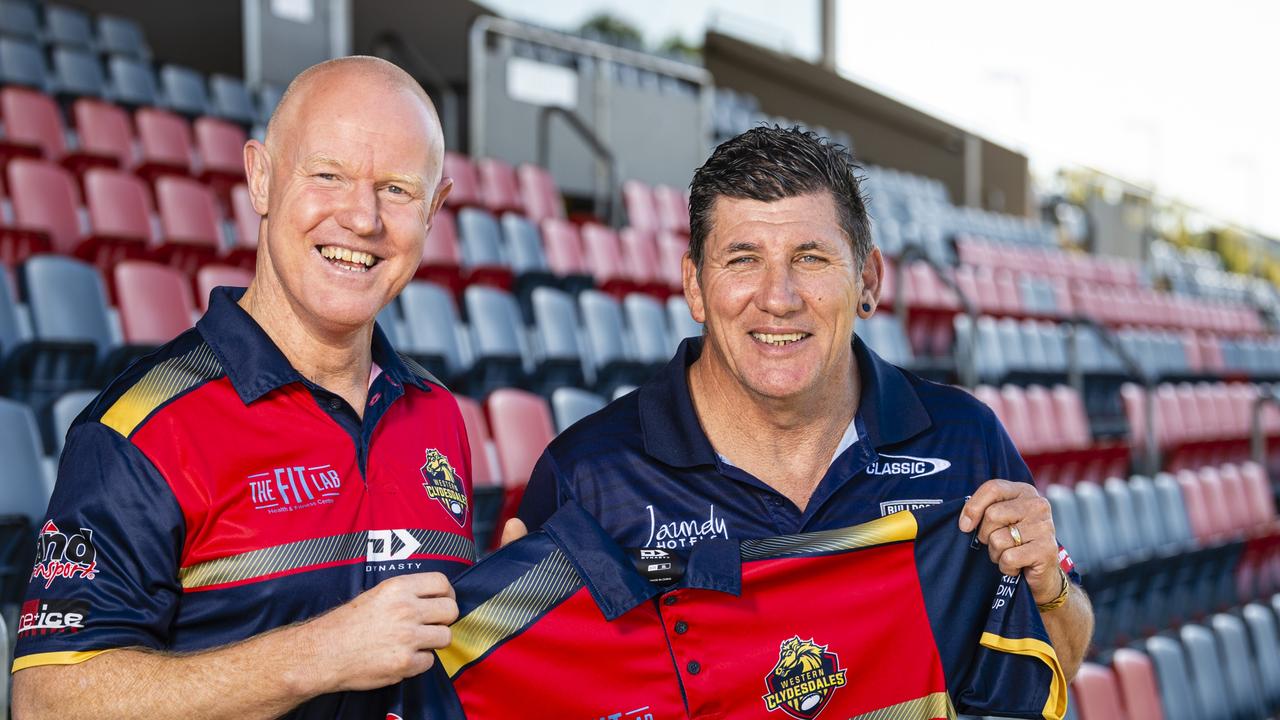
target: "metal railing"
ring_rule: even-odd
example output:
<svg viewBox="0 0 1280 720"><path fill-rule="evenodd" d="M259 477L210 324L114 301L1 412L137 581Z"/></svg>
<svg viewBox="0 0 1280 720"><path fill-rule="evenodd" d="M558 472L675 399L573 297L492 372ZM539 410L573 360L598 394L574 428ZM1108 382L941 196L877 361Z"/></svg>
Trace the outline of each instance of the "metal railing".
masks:
<svg viewBox="0 0 1280 720"><path fill-rule="evenodd" d="M1270 385L1263 389L1253 403L1251 417L1251 453L1254 460L1265 469L1267 465L1267 437L1262 418L1263 409L1269 403L1280 407L1280 386Z"/></svg>
<svg viewBox="0 0 1280 720"><path fill-rule="evenodd" d="M577 113L559 106L542 106L538 115L537 149L538 165L550 169L550 120L556 116L562 117L579 137L583 139L597 161L595 204L594 209L596 216L616 226L621 220L615 199L618 189L618 177L616 161L613 154Z"/></svg>

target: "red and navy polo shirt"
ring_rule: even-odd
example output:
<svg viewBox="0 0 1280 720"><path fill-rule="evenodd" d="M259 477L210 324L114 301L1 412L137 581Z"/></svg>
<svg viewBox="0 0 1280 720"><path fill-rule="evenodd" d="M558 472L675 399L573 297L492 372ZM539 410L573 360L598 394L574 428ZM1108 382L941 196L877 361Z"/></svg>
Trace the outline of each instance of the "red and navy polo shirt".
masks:
<svg viewBox="0 0 1280 720"><path fill-rule="evenodd" d="M855 336L852 348L861 374L861 401L854 418L856 438L836 456L803 511L771 486L718 456L701 427L690 396L686 372L703 350L703 338L686 338L669 364L645 385L568 428L549 445L536 464L518 514L532 530L538 527L562 504L576 500L623 546L681 549L712 538L755 538L844 527L910 509L970 496L979 484L994 477L1032 483L1031 473L992 409L960 389L924 380L881 359ZM1064 569L1071 571L1070 558L1063 554Z"/></svg>
<svg viewBox="0 0 1280 720"><path fill-rule="evenodd" d="M396 574L435 571L453 576L473 562L470 450L457 402L421 368L397 355L379 328L374 330L373 359L382 370L371 384L362 419L342 398L302 378L258 324L236 302L243 291L219 288L197 326L133 365L90 404L70 428L47 518L36 541L36 560L18 627L14 670L41 665L75 663L116 648L138 647L189 652L224 645L321 614ZM354 694L321 697L297 709L295 717L367 716L370 707Z"/></svg>
<svg viewBox="0 0 1280 720"><path fill-rule="evenodd" d="M536 533L506 547L460 576L455 583L461 611L450 646L438 652L437 672L451 676L457 702L431 703L435 686L415 679L403 682L404 697L391 714L405 718L502 718L521 717L661 719L683 717L778 720L824 718L948 718L959 712L1027 718L1062 718L1066 708L1066 683L1029 589L1016 577L1002 576L983 547L956 527L962 500L900 513L853 527L757 540L699 542L685 559L658 549L628 556L582 508L568 503Z"/></svg>

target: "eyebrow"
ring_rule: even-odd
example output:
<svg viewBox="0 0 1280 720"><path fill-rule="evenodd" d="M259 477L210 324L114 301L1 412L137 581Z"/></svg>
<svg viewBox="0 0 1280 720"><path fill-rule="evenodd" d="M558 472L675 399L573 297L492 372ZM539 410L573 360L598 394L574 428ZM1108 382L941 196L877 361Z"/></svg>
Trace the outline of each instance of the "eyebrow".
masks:
<svg viewBox="0 0 1280 720"><path fill-rule="evenodd" d="M382 177L383 181L397 184L410 185L417 189L423 188L423 180L416 174L395 173ZM345 167L343 163L337 159L322 153L313 153L307 157L304 162L305 166L329 165L340 169Z"/></svg>

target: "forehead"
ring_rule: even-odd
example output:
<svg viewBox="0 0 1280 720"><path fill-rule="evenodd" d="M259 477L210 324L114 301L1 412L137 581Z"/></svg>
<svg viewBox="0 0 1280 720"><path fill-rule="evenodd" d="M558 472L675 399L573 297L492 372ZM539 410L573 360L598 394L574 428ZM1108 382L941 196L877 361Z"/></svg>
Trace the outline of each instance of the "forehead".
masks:
<svg viewBox="0 0 1280 720"><path fill-rule="evenodd" d="M308 97L298 108L292 126L286 134L285 143L296 162L331 161L367 170L424 174L442 161L433 157L433 148L438 143L428 110L409 92L357 90L343 94L322 89L315 98Z"/></svg>
<svg viewBox="0 0 1280 720"><path fill-rule="evenodd" d="M718 196L712 207L710 232L707 239L710 248L722 248L735 243L746 242L839 241L847 245L844 232L839 222L834 201L829 192L817 192L770 201Z"/></svg>

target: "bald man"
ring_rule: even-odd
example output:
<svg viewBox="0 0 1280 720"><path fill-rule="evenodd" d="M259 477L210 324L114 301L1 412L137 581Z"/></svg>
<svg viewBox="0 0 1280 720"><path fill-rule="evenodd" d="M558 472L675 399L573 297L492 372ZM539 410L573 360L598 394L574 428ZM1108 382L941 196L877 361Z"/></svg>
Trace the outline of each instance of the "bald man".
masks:
<svg viewBox="0 0 1280 720"><path fill-rule="evenodd" d="M73 424L67 442L17 632L13 701L17 718L183 717L188 718L382 718L389 686L429 669L435 649L447 646L457 610L448 578L473 562L469 446L455 400L422 369L395 353L373 318L414 276L432 219L451 186L442 176L443 142L437 115L420 86L395 65L373 58L343 58L310 68L292 82L269 125L265 144L250 140L243 152L252 202L261 219L256 275L249 289L215 289L208 313L191 329L118 377Z"/></svg>

